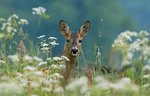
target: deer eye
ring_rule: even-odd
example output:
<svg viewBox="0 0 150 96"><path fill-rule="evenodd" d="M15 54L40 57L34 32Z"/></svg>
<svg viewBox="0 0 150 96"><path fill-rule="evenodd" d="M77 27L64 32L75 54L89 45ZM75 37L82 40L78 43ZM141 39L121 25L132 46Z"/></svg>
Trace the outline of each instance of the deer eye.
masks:
<svg viewBox="0 0 150 96"><path fill-rule="evenodd" d="M79 43L83 42L81 41L83 40L79 40Z"/></svg>
<svg viewBox="0 0 150 96"><path fill-rule="evenodd" d="M70 42L69 38L68 40L67 38L67 42Z"/></svg>

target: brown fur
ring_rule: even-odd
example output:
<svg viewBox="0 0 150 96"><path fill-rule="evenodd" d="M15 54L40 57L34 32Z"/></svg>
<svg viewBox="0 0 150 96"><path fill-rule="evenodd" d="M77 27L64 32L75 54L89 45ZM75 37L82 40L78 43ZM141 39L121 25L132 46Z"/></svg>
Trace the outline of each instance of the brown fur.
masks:
<svg viewBox="0 0 150 96"><path fill-rule="evenodd" d="M81 47L81 42L78 41L81 40L82 40L84 36L88 33L89 29L90 22L88 21L86 22L81 26L79 31L75 33L71 32L69 29L69 27L67 23L65 23L62 19L60 22L60 31L64 36L66 41L69 40L69 42L65 42L65 44L63 54L64 56L69 57L67 58L71 61L67 61L66 64L66 70L65 70L63 75L65 80L66 81L67 81L69 77L73 67L75 65L77 58L79 55ZM78 54L75 56L72 55L71 51L70 51L73 46L75 46L78 50Z"/></svg>

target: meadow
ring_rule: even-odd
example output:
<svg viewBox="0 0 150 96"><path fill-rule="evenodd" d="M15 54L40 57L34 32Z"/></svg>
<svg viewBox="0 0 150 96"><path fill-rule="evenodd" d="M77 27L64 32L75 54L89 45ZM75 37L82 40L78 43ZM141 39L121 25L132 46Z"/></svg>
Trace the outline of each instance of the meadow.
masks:
<svg viewBox="0 0 150 96"><path fill-rule="evenodd" d="M7 18L0 18L1 25L0 38L0 96L149 96L150 92L150 45L150 34L145 30L138 32L129 31L121 32L118 36L114 41L110 55L109 65L105 65L105 68L102 62L102 56L100 51L100 46L95 45L93 52L95 54L94 59L91 65L89 65L83 55L83 52L81 52L82 62L83 60L85 69L79 67L80 63L78 59L74 69L66 85L62 81L63 77L61 74L62 70L65 69L65 62L70 60L64 56L59 56L53 57L53 48L60 47L56 40L60 38L50 36L46 39L44 33L37 37L38 42L39 40L39 45L35 46L33 41L31 41L26 30L24 26L28 26L29 21L27 19L23 19L15 14L13 14ZM41 18L49 19L49 15L45 14L46 9L42 7L32 8L33 15L37 15Z"/></svg>

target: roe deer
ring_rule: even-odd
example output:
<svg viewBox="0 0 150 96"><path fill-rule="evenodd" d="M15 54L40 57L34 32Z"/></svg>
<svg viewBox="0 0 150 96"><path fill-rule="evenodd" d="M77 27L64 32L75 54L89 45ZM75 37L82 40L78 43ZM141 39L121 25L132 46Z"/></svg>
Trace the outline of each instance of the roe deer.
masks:
<svg viewBox="0 0 150 96"><path fill-rule="evenodd" d="M66 64L66 69L63 74L64 78L64 79L66 82L69 77L73 67L76 62L76 60L79 55L81 47L81 43L84 36L88 33L90 25L90 21L87 21L83 24L82 25L79 30L78 32L71 32L69 29L69 27L67 23L65 23L62 19L60 22L60 32L64 35L65 39L65 43L63 53L64 56L69 57L67 58L71 61L67 61Z"/></svg>

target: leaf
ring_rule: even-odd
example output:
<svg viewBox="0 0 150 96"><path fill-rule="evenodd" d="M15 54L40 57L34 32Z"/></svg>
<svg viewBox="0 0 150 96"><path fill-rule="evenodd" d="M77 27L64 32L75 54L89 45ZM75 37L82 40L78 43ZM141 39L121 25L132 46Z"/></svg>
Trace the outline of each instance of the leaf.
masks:
<svg viewBox="0 0 150 96"><path fill-rule="evenodd" d="M45 19L51 18L50 17L50 16L46 14L41 14L41 17Z"/></svg>

